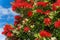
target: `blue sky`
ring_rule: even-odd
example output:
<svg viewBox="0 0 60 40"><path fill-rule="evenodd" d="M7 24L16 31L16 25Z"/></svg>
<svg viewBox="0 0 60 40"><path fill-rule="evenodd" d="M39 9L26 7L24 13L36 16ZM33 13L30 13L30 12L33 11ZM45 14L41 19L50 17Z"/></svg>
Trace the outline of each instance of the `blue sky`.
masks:
<svg viewBox="0 0 60 40"><path fill-rule="evenodd" d="M11 2L15 0L0 0L0 5L4 7L5 8L7 8L11 7L10 1Z"/></svg>
<svg viewBox="0 0 60 40"><path fill-rule="evenodd" d="M14 22L14 16L17 15L16 13L11 10L11 6L10 2L15 1L13 0L0 0L0 35L0 39L3 40L5 39L5 36L1 34L1 33L3 30L4 25L8 23L9 24L13 24Z"/></svg>

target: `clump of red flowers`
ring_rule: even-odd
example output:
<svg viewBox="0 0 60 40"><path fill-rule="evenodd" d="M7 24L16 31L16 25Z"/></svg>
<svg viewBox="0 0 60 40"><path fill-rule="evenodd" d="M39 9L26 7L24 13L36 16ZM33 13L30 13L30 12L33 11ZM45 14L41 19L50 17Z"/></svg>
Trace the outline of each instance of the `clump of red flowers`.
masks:
<svg viewBox="0 0 60 40"><path fill-rule="evenodd" d="M16 0L16 1L12 3L12 10L14 11L18 8L33 8L32 4L30 4L24 0Z"/></svg>
<svg viewBox="0 0 60 40"><path fill-rule="evenodd" d="M36 12L39 13L43 14L43 11L40 9L36 9Z"/></svg>
<svg viewBox="0 0 60 40"><path fill-rule="evenodd" d="M17 15L13 18L15 18L15 20L20 20L21 18L21 16Z"/></svg>
<svg viewBox="0 0 60 40"><path fill-rule="evenodd" d="M49 18L44 18L44 24L47 26L51 24L51 19Z"/></svg>
<svg viewBox="0 0 60 40"><path fill-rule="evenodd" d="M60 0L55 1L59 3L60 1Z"/></svg>
<svg viewBox="0 0 60 40"><path fill-rule="evenodd" d="M30 28L26 26L25 28L24 26L24 32L28 32L30 29Z"/></svg>
<svg viewBox="0 0 60 40"><path fill-rule="evenodd" d="M13 36L11 31L14 29L11 25L7 24L6 24L4 28L4 31L1 33L8 36L8 37L12 37Z"/></svg>
<svg viewBox="0 0 60 40"><path fill-rule="evenodd" d="M6 24L4 28L4 30L9 31L13 30L14 29L11 25L7 24Z"/></svg>
<svg viewBox="0 0 60 40"><path fill-rule="evenodd" d="M16 9L16 7L14 6L12 6L12 10L15 11Z"/></svg>
<svg viewBox="0 0 60 40"><path fill-rule="evenodd" d="M55 22L54 24L55 28L60 28L60 20L56 21Z"/></svg>
<svg viewBox="0 0 60 40"><path fill-rule="evenodd" d="M33 12L31 11L28 12L28 17L29 17L33 16Z"/></svg>
<svg viewBox="0 0 60 40"><path fill-rule="evenodd" d="M48 2L37 2L37 5L40 6L46 7L48 4Z"/></svg>
<svg viewBox="0 0 60 40"><path fill-rule="evenodd" d="M18 21L14 21L14 26L18 25L20 22Z"/></svg>
<svg viewBox="0 0 60 40"><path fill-rule="evenodd" d="M49 15L50 14L50 10L46 10L44 13L45 15Z"/></svg>
<svg viewBox="0 0 60 40"><path fill-rule="evenodd" d="M51 37L52 36L51 33L48 32L44 30L43 30L41 31L40 32L40 36L43 37Z"/></svg>
<svg viewBox="0 0 60 40"><path fill-rule="evenodd" d="M8 37L12 37L13 35L13 33L12 32L8 32L7 35Z"/></svg>
<svg viewBox="0 0 60 40"><path fill-rule="evenodd" d="M15 18L14 24L15 26L20 23L21 17L22 16L17 15L13 18Z"/></svg>
<svg viewBox="0 0 60 40"><path fill-rule="evenodd" d="M53 2L52 9L54 11L55 11L59 8L57 7L60 7L60 0L57 0L54 4Z"/></svg>

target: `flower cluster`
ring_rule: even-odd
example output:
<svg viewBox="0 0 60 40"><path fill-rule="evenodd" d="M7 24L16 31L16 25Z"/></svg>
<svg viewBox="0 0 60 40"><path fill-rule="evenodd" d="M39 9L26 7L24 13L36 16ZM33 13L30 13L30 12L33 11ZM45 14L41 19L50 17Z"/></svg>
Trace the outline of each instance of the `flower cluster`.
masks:
<svg viewBox="0 0 60 40"><path fill-rule="evenodd" d="M43 29L40 33L41 36L44 37L51 37L51 34L48 32L44 30Z"/></svg>
<svg viewBox="0 0 60 40"><path fill-rule="evenodd" d="M24 27L24 32L28 32L30 29L29 27Z"/></svg>
<svg viewBox="0 0 60 40"><path fill-rule="evenodd" d="M24 0L16 0L16 1L12 3L12 10L16 10L16 8L33 8L32 4L29 3Z"/></svg>
<svg viewBox="0 0 60 40"><path fill-rule="evenodd" d="M41 6L46 7L48 4L48 2L37 2L37 6Z"/></svg>
<svg viewBox="0 0 60 40"><path fill-rule="evenodd" d="M51 37L56 37L57 40L60 40L60 35L59 37L60 33L59 31L60 29L60 0L55 0L57 1L51 0L52 1L48 0L47 1L45 0L16 0L10 4L12 4L12 10L22 14L18 15L17 15L13 18L15 18L14 23L14 27L13 27L10 25L6 24L4 28L4 31L1 33L8 36L8 38L12 39L9 37L13 37L13 36L19 39L24 40L46 40L44 39L48 40L46 39L51 40L52 40ZM54 2L54 3L51 2L55 1Z"/></svg>
<svg viewBox="0 0 60 40"><path fill-rule="evenodd" d="M53 11L57 10L58 7L60 7L60 2L59 4L60 1L58 0L54 3L53 2L52 9L53 10L55 10Z"/></svg>
<svg viewBox="0 0 60 40"><path fill-rule="evenodd" d="M4 31L1 33L8 36L8 37L12 37L13 35L11 31L14 29L11 25L7 24L6 24L4 28Z"/></svg>
<svg viewBox="0 0 60 40"><path fill-rule="evenodd" d="M22 17L18 15L16 16L15 17L14 25L17 26L15 25L19 24L21 18Z"/></svg>
<svg viewBox="0 0 60 40"><path fill-rule="evenodd" d="M51 24L51 19L50 18L46 18L45 17L44 22L46 26Z"/></svg>
<svg viewBox="0 0 60 40"><path fill-rule="evenodd" d="M60 28L60 20L59 20L54 23L55 28Z"/></svg>

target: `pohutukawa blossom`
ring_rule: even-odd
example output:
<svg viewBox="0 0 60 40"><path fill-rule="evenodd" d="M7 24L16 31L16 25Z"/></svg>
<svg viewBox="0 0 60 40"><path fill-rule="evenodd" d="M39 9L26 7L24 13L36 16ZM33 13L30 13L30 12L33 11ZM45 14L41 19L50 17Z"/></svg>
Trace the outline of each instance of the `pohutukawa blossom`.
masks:
<svg viewBox="0 0 60 40"><path fill-rule="evenodd" d="M51 24L51 19L49 18L44 18L44 24L47 26Z"/></svg>
<svg viewBox="0 0 60 40"><path fill-rule="evenodd" d="M8 32L7 35L8 37L12 37L14 35L10 32Z"/></svg>
<svg viewBox="0 0 60 40"><path fill-rule="evenodd" d="M33 6L27 2L13 2L12 5L13 6L17 8L33 8Z"/></svg>
<svg viewBox="0 0 60 40"><path fill-rule="evenodd" d="M12 6L12 10L15 11L17 9L17 5L16 7L15 2L11 2Z"/></svg>
<svg viewBox="0 0 60 40"><path fill-rule="evenodd" d="M14 21L14 26L16 26L21 22L18 21Z"/></svg>
<svg viewBox="0 0 60 40"><path fill-rule="evenodd" d="M41 30L43 31L40 31L40 36L43 37L51 37L53 35L45 30Z"/></svg>
<svg viewBox="0 0 60 40"><path fill-rule="evenodd" d="M6 24L4 28L4 30L10 31L14 29L11 25L7 24Z"/></svg>
<svg viewBox="0 0 60 40"><path fill-rule="evenodd" d="M56 6L53 5L52 8L53 11L56 11L57 10Z"/></svg>
<svg viewBox="0 0 60 40"><path fill-rule="evenodd" d="M37 14L38 13L42 13L41 14L44 12L40 9L36 9Z"/></svg>
<svg viewBox="0 0 60 40"><path fill-rule="evenodd" d="M15 18L15 20L20 20L21 18L21 16L17 15L13 18Z"/></svg>
<svg viewBox="0 0 60 40"><path fill-rule="evenodd" d="M60 0L55 1L59 3L60 1Z"/></svg>
<svg viewBox="0 0 60 40"><path fill-rule="evenodd" d="M48 10L44 12L45 15L49 15L50 14L50 10Z"/></svg>
<svg viewBox="0 0 60 40"><path fill-rule="evenodd" d="M30 4L26 2L24 2L20 5L24 8L32 8L34 7Z"/></svg>
<svg viewBox="0 0 60 40"><path fill-rule="evenodd" d="M5 29L2 33L2 34L6 35L8 31L6 30Z"/></svg>
<svg viewBox="0 0 60 40"><path fill-rule="evenodd" d="M48 4L48 2L37 2L37 5L40 6L46 7Z"/></svg>
<svg viewBox="0 0 60 40"><path fill-rule="evenodd" d="M25 28L24 26L24 32L28 32L30 29L30 28L26 26Z"/></svg>
<svg viewBox="0 0 60 40"><path fill-rule="evenodd" d="M59 8L57 7L60 7L60 2L55 2L54 4L53 2L52 9L54 11L55 11Z"/></svg>
<svg viewBox="0 0 60 40"><path fill-rule="evenodd" d="M16 9L16 7L14 6L12 6L12 10L15 11Z"/></svg>
<svg viewBox="0 0 60 40"><path fill-rule="evenodd" d="M54 27L56 28L60 28L60 20L56 21L55 20Z"/></svg>
<svg viewBox="0 0 60 40"><path fill-rule="evenodd" d="M33 12L31 11L29 11L27 15L29 16L27 17L32 17L33 16Z"/></svg>
<svg viewBox="0 0 60 40"><path fill-rule="evenodd" d="M21 3L17 2L12 2L12 4L11 2L12 6L17 7L15 8L20 8L21 7Z"/></svg>
<svg viewBox="0 0 60 40"><path fill-rule="evenodd" d="M13 36L12 35L11 31L15 29L10 25L6 24L4 28L4 31L1 33L8 36L9 37Z"/></svg>

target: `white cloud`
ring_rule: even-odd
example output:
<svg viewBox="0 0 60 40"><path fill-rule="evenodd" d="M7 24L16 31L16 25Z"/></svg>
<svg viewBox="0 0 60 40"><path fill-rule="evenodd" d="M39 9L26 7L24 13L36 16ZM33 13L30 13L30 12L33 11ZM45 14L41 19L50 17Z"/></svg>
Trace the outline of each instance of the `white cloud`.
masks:
<svg viewBox="0 0 60 40"><path fill-rule="evenodd" d="M3 14L8 14L9 13L8 9L2 8L0 9L2 13Z"/></svg>
<svg viewBox="0 0 60 40"><path fill-rule="evenodd" d="M15 15L19 15L15 12L11 10L13 9L9 8L3 8L1 5L0 7L0 14L3 15L1 14L5 15L10 14Z"/></svg>
<svg viewBox="0 0 60 40"><path fill-rule="evenodd" d="M0 7L0 14L5 14L3 15L8 14L8 9L4 8L1 6Z"/></svg>
<svg viewBox="0 0 60 40"><path fill-rule="evenodd" d="M4 30L1 28L0 28L0 34L1 36L1 32Z"/></svg>
<svg viewBox="0 0 60 40"><path fill-rule="evenodd" d="M0 40L5 40L6 37L5 36L1 34L3 30L3 28L0 28Z"/></svg>

